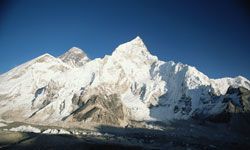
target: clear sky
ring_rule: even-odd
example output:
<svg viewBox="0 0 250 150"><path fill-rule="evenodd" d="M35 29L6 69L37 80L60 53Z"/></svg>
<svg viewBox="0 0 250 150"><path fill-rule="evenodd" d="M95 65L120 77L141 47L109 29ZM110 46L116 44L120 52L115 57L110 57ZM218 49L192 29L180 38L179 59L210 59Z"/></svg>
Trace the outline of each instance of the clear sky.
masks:
<svg viewBox="0 0 250 150"><path fill-rule="evenodd" d="M194 66L199 70L213 78L228 76L233 77L238 75L242 75L250 79L250 17L249 4L247 1L213 0L161 0L114 0L112 1L104 0L18 0L0 0L0 74L12 68L44 53L49 53L55 56L59 56L70 48L74 46L81 48L87 53L90 58L102 57L106 54L111 54L114 49L120 44L128 41L134 38L138 35L142 38L152 54L157 55L160 59L165 61L172 60Z"/></svg>

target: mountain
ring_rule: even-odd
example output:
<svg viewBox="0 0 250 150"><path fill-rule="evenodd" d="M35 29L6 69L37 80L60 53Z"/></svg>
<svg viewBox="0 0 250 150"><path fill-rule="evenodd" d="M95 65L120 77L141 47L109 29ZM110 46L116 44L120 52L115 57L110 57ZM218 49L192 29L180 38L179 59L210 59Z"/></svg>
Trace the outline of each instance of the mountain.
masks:
<svg viewBox="0 0 250 150"><path fill-rule="evenodd" d="M228 88L243 88L250 91L250 81L241 76L233 78L210 79L194 67L184 64L171 61L164 62L160 60L155 56L150 53L140 37L136 38L124 44L118 46L111 55L107 55L103 58L97 58L91 61L84 52L78 48L74 47L64 54L57 58L48 54L44 54L5 73L0 76L0 117L5 120L22 121L35 123L56 124L62 122L68 124L96 123L126 126L132 121L159 121L166 122L176 119L188 119L192 118L205 119L213 117L222 113L227 109L225 101L231 94L227 94ZM235 104L242 100L238 98L234 98Z"/></svg>

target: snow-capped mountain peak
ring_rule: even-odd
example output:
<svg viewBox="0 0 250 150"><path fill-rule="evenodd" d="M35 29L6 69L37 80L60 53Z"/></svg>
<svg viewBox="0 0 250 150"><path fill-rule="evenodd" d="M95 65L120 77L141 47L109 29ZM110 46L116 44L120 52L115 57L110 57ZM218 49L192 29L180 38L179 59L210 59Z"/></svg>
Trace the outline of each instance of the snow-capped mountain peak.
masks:
<svg viewBox="0 0 250 150"><path fill-rule="evenodd" d="M113 53L129 54L138 54L140 52L148 52L148 51L144 43L140 37L137 37L132 40L126 43L122 44L117 47Z"/></svg>
<svg viewBox="0 0 250 150"><path fill-rule="evenodd" d="M86 55L86 53L81 49L77 47L73 47L71 48L66 52L73 53L77 54L77 53Z"/></svg>
<svg viewBox="0 0 250 150"><path fill-rule="evenodd" d="M138 36L137 37L130 41L130 43L132 43L136 45L141 45L139 46L145 47L145 45L142 39Z"/></svg>
<svg viewBox="0 0 250 150"><path fill-rule="evenodd" d="M130 61L134 62L138 64L142 63L151 64L159 59L157 57L152 55L148 50L142 39L138 36L137 37L130 41L126 43L119 45L112 54L112 57L119 60L124 61Z"/></svg>
<svg viewBox="0 0 250 150"><path fill-rule="evenodd" d="M75 47L73 47L70 49L64 54L58 57L62 60L62 61L73 67L78 67L82 66L87 62L90 60L84 51L79 48Z"/></svg>

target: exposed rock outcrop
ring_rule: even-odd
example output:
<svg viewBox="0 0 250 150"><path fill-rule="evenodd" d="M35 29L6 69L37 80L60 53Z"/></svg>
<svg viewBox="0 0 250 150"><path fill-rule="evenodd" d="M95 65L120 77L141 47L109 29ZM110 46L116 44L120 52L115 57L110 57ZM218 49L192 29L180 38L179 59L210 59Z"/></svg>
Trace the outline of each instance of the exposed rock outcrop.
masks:
<svg viewBox="0 0 250 150"><path fill-rule="evenodd" d="M71 121L76 122L74 121L81 122L91 122L104 124L123 125L126 121L122 103L121 102L119 95L115 94L110 94L112 95L93 95L79 106L79 108L74 111L71 115L67 117L66 121ZM78 100L82 101L81 99Z"/></svg>
<svg viewBox="0 0 250 150"><path fill-rule="evenodd" d="M229 87L226 94L224 99L222 102L224 105L224 110L220 113L215 115L211 115L209 118L210 121L215 122L227 123L236 124L248 123L250 126L250 91L247 89L243 87L233 88L235 87Z"/></svg>

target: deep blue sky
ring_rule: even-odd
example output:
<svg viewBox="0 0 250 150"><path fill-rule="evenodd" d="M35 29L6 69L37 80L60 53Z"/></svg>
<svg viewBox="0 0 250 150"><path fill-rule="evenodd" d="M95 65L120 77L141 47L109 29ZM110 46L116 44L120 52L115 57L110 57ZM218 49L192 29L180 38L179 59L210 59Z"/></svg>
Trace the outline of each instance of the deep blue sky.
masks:
<svg viewBox="0 0 250 150"><path fill-rule="evenodd" d="M249 5L247 1L213 0L199 0L195 1L191 0L164 0L166 1L154 0L149 1L143 0L116 0L112 1L98 0L28 0L0 0L0 74L18 65L47 52L57 57L73 46L81 47L87 54L91 58L102 57L106 54L110 54L118 45L134 38L138 35L143 39L152 54L156 55L161 59L166 61L169 60L179 61L196 67L204 73L213 78L242 75L250 79L250 20Z"/></svg>

